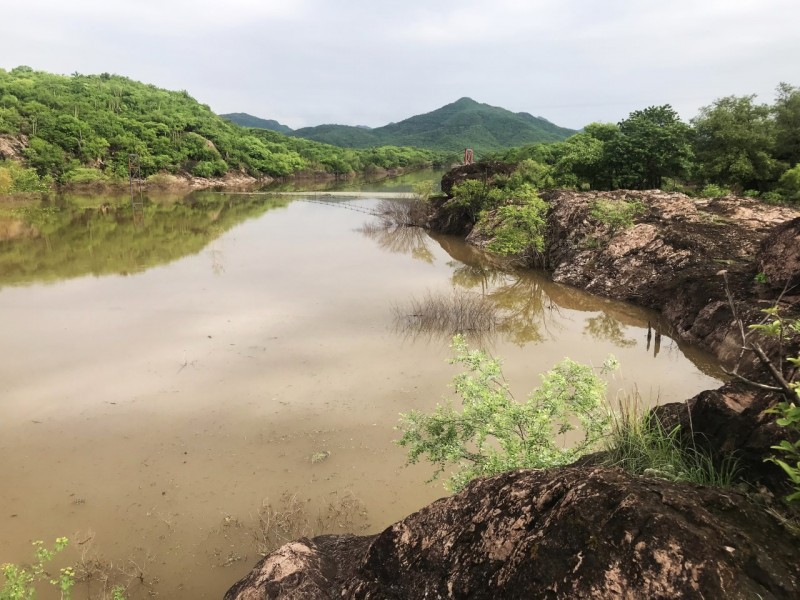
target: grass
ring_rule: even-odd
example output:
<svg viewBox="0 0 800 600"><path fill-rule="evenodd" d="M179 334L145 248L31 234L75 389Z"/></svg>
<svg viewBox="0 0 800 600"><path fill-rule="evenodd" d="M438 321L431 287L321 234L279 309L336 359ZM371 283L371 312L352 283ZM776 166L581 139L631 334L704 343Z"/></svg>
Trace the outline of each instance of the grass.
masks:
<svg viewBox="0 0 800 600"><path fill-rule="evenodd" d="M740 467L735 456L726 457L721 463L717 463L709 453L695 446L685 447L681 440L679 427L667 430L650 410L643 410L641 399L637 391L620 401L618 410L613 414L611 428L606 447L608 464L620 467L632 474L719 487L730 487L739 479Z"/></svg>

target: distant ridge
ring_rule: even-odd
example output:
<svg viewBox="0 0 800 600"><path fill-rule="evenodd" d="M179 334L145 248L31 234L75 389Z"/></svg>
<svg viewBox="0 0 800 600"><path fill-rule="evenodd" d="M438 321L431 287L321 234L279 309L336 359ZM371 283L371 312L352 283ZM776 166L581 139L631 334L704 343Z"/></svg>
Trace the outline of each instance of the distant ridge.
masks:
<svg viewBox="0 0 800 600"><path fill-rule="evenodd" d="M574 134L576 130L560 127L541 117L537 117L525 112L514 113L505 109L477 102L470 98L464 97L428 113L414 116L399 122L372 129L356 126L329 124L302 128L286 134L342 147L361 148L390 145L395 146L410 146L441 151L452 151L470 147L481 153L541 142L561 141ZM265 123L276 122L256 119ZM240 124L246 125L238 120L231 119ZM232 115L222 115L228 119Z"/></svg>
<svg viewBox="0 0 800 600"><path fill-rule="evenodd" d="M289 127L275 120L267 119L262 119L246 113L230 113L219 115L223 118L243 127L249 127L270 130L285 134L290 134L294 131Z"/></svg>

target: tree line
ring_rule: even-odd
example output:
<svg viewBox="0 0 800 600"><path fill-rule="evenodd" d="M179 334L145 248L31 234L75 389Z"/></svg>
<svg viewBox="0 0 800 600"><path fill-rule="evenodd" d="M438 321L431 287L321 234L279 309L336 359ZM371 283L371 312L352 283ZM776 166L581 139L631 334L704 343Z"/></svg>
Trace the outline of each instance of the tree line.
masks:
<svg viewBox="0 0 800 600"><path fill-rule="evenodd" d="M168 91L114 74L61 76L21 66L8 71L0 69L0 134L25 139L24 166L35 171L40 181L36 182L17 165L5 164L5 178L28 190L50 183L79 183L128 178L128 154L139 154L143 176L159 173L185 173L200 177L219 177L231 172L280 178L306 171L321 171L338 175L380 169L425 167L437 161L439 156L433 152L412 148L377 148L354 150L291 138L272 132L242 128L219 117L207 106L196 101L185 91Z"/></svg>
<svg viewBox="0 0 800 600"><path fill-rule="evenodd" d="M593 123L563 142L531 145L496 154L494 158L515 162L527 161L526 169L537 172L540 187L573 187L577 189L668 189L694 192L706 190L720 196L729 191L776 201L800 201L800 89L781 82L773 104L758 104L754 95L724 97L705 107L688 123L683 122L669 104L635 111L617 124Z"/></svg>

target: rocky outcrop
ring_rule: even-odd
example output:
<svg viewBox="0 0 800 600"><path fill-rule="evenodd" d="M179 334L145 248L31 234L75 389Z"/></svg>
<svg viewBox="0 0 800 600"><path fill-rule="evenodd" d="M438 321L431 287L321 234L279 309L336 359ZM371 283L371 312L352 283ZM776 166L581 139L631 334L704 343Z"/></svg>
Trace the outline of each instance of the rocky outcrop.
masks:
<svg viewBox="0 0 800 600"><path fill-rule="evenodd" d="M226 600L304 598L316 599L499 598L748 598L796 598L800 592L800 566L796 560L797 542L774 518L746 496L735 492L630 476L618 469L603 467L572 467L543 471L515 471L475 481L457 495L437 501L373 537L327 536L288 544L260 562L250 575L227 593Z"/></svg>
<svg viewBox="0 0 800 600"><path fill-rule="evenodd" d="M28 145L28 140L27 136L21 134L12 136L13 135L2 134L0 137L0 160L22 160L24 156L24 152Z"/></svg>
<svg viewBox="0 0 800 600"><path fill-rule="evenodd" d="M752 485L764 487L776 497L782 497L790 492L786 475L777 465L765 462L765 458L773 454L772 448L790 435L788 431L776 424L774 415L763 412L780 399L776 394L763 392L734 381L716 390L706 390L685 402L660 405L652 410L664 428L669 432L678 426L684 447L696 448L706 453L718 465L727 460L735 460L741 470L740 475Z"/></svg>

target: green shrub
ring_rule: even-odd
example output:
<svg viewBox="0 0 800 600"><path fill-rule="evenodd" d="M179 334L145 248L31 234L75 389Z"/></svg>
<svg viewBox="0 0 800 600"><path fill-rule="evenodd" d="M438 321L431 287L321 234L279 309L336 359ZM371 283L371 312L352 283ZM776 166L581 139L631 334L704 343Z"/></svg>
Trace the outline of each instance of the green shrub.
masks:
<svg viewBox="0 0 800 600"><path fill-rule="evenodd" d="M517 468L547 468L569 464L594 448L607 431L609 415L605 407L606 384L590 367L565 359L542 376L542 385L531 393L525 402L516 402L502 373L500 362L480 350L470 350L462 336L455 336L452 346L455 356L450 363L463 365L467 370L453 380L455 392L461 397L462 408L459 412L449 403L437 406L432 415L416 411L401 415L399 429L404 433L397 443L408 448L408 461L415 464L423 456L436 467L433 480L451 465L455 469L445 486L454 491L460 490L475 477L491 475ZM557 438L576 428L582 432L582 438L571 448L557 442ZM609 369L617 367L613 356L605 365Z"/></svg>
<svg viewBox="0 0 800 600"><path fill-rule="evenodd" d="M199 162L193 167L192 172L193 175L198 177L209 178L218 177L223 175L228 171L228 166L223 160L216 160L208 161L204 160L204 161Z"/></svg>
<svg viewBox="0 0 800 600"><path fill-rule="evenodd" d="M714 198L727 196L731 195L731 190L723 187L716 184L709 184L704 186L700 192L700 197L710 198Z"/></svg>
<svg viewBox="0 0 800 600"><path fill-rule="evenodd" d="M78 184L84 184L99 183L108 181L108 177L99 169L88 167L76 167L65 173L61 180L65 183Z"/></svg>
<svg viewBox="0 0 800 600"><path fill-rule="evenodd" d="M25 168L13 161L0 162L0 194L12 193L40 192L49 190L53 181L48 177L40 177L34 168Z"/></svg>
<svg viewBox="0 0 800 600"><path fill-rule="evenodd" d="M544 249L547 206L529 185L526 184L516 191L515 203L502 205L492 212L483 212L476 226L483 232L493 238L486 248L491 252L505 256L530 254L528 255L539 255Z"/></svg>
<svg viewBox="0 0 800 600"><path fill-rule="evenodd" d="M616 200L598 199L593 202L590 211L590 216L594 219L609 227L612 233L629 228L633 225L636 216L645 212L646 208L644 204L637 200Z"/></svg>
<svg viewBox="0 0 800 600"><path fill-rule="evenodd" d="M778 191L772 191L766 192L761 195L761 200L766 203L771 204L781 204L785 202L786 198Z"/></svg>
<svg viewBox="0 0 800 600"><path fill-rule="evenodd" d="M793 202L800 202L800 164L797 165L783 173L778 182L778 189L785 200Z"/></svg>

